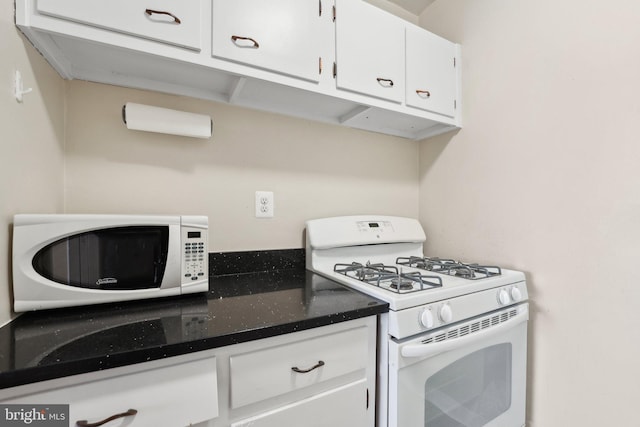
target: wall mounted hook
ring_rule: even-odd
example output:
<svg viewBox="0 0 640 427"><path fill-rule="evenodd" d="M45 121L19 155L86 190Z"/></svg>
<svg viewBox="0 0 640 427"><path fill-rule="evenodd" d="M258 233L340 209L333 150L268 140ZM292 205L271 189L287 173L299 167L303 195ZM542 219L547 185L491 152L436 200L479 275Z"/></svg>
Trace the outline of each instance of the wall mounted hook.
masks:
<svg viewBox="0 0 640 427"><path fill-rule="evenodd" d="M32 88L23 89L23 82L22 77L20 71L15 70L15 74L14 89L14 94L17 102L23 103L23 95L32 92Z"/></svg>

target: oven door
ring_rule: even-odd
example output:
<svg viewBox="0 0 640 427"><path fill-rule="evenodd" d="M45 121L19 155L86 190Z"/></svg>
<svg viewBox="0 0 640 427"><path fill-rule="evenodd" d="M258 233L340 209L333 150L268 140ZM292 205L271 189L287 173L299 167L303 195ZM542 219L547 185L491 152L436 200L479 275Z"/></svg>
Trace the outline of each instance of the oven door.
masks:
<svg viewBox="0 0 640 427"><path fill-rule="evenodd" d="M528 304L524 303L442 328L403 342L390 341L389 392L389 427L521 427L525 425L526 356Z"/></svg>

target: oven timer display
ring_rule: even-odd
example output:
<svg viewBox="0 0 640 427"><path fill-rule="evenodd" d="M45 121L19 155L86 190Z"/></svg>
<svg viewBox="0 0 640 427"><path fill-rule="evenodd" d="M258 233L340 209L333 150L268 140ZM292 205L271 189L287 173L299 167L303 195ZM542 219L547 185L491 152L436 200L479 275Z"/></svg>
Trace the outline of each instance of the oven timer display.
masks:
<svg viewBox="0 0 640 427"><path fill-rule="evenodd" d="M380 221L376 222L372 221L359 221L357 224L360 232L375 232L375 233L387 231L394 231L391 222L387 221Z"/></svg>
<svg viewBox="0 0 640 427"><path fill-rule="evenodd" d="M187 238L191 239L192 238L201 238L201 232L199 231L189 231L187 234Z"/></svg>

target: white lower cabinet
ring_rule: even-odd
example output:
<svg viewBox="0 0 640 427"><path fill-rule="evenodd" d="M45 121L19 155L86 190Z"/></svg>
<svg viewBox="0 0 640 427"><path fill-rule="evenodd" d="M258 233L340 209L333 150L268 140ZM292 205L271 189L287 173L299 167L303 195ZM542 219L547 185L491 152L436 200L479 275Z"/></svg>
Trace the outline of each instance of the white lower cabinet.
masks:
<svg viewBox="0 0 640 427"><path fill-rule="evenodd" d="M289 426L322 427L330 426L335 427L347 427L370 426L367 419L366 412L362 410L363 400L367 395L367 385L364 379L291 404L245 419L232 423L230 427L276 427Z"/></svg>
<svg viewBox="0 0 640 427"><path fill-rule="evenodd" d="M219 416L201 427L278 427L289 426L312 427L373 427L375 423L376 371L376 340L377 320L376 316L364 318L227 347L217 350L220 412Z"/></svg>
<svg viewBox="0 0 640 427"><path fill-rule="evenodd" d="M364 318L185 355L0 390L0 404L39 405L69 404L70 426L103 425L107 427L181 427L188 426L209 427L272 427L292 426L373 427L375 422L376 368L376 316Z"/></svg>
<svg viewBox="0 0 640 427"><path fill-rule="evenodd" d="M284 345L238 355L230 356L231 382L231 406L235 408L290 392L307 388L352 374L364 379L367 362L367 329L363 327L324 336L311 338Z"/></svg>
<svg viewBox="0 0 640 427"><path fill-rule="evenodd" d="M152 362L59 379L0 391L0 404L39 405L68 404L70 425L75 427L79 421L87 420L84 425L100 425L101 421L116 416L113 420L105 423L105 427L118 426L139 427L171 426L175 427L188 426L210 420L218 416L217 381L216 357L177 362L171 359L184 360L182 356L157 362Z"/></svg>

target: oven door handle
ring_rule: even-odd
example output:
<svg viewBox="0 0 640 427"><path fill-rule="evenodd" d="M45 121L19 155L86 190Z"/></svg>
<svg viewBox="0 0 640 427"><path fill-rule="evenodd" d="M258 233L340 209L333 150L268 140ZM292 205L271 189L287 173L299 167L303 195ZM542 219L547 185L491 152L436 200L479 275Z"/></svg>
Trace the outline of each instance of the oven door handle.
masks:
<svg viewBox="0 0 640 427"><path fill-rule="evenodd" d="M500 324L478 332L462 337L435 343L410 345L407 345L401 348L401 353L403 357L411 358L418 357L431 357L441 353L453 350L463 346L470 345L495 336L528 320L528 309L525 308L522 312L516 315L507 321Z"/></svg>

